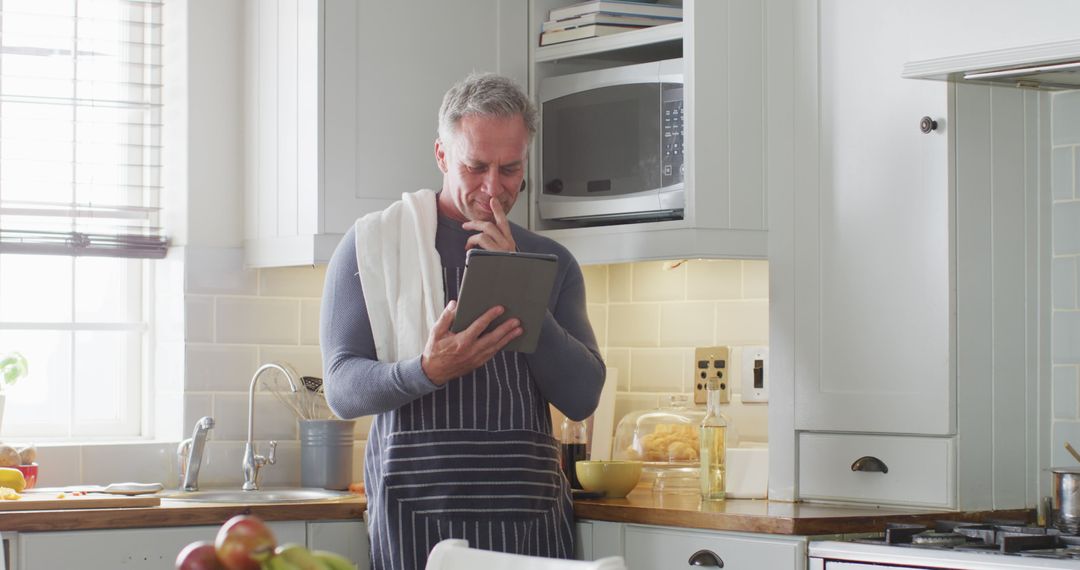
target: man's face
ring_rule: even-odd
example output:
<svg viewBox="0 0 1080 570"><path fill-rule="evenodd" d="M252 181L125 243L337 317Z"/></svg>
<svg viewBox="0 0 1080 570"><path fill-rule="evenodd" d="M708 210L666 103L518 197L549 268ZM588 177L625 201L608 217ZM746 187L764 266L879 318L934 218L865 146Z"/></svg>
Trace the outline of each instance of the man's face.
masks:
<svg viewBox="0 0 1080 570"><path fill-rule="evenodd" d="M451 141L436 140L435 151L437 162L444 175L442 191L439 196L439 211L445 215L459 221L494 221L490 201L493 197L501 204L504 212L509 213L517 198L525 172L528 143L528 131L521 116L505 118L475 115L467 115L459 121L457 129Z"/></svg>

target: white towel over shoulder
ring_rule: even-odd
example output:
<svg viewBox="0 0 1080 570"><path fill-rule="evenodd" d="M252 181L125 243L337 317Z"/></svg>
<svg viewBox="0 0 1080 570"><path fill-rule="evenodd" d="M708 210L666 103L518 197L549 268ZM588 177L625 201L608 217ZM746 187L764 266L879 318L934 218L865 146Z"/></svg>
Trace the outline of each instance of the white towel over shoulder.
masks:
<svg viewBox="0 0 1080 570"><path fill-rule="evenodd" d="M430 330L443 310L445 299L440 258L435 246L437 219L436 193L425 189L412 193L402 193L402 199L384 210L361 217L356 223L356 247L358 268L379 361L391 362L414 357L422 353Z"/></svg>

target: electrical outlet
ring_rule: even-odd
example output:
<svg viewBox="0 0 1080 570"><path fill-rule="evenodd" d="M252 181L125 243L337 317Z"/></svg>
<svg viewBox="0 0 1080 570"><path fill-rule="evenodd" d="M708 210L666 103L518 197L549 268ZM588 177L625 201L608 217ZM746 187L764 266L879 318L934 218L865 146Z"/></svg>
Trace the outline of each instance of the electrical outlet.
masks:
<svg viewBox="0 0 1080 570"><path fill-rule="evenodd" d="M721 403L730 403L729 362L729 347L696 347L695 352L695 357L693 365L694 404L706 404L707 400L706 387L708 380L714 378L719 379L721 395L720 399Z"/></svg>
<svg viewBox="0 0 1080 570"><path fill-rule="evenodd" d="M767 402L769 390L768 373L768 346L747 346L741 348L741 394L743 402Z"/></svg>

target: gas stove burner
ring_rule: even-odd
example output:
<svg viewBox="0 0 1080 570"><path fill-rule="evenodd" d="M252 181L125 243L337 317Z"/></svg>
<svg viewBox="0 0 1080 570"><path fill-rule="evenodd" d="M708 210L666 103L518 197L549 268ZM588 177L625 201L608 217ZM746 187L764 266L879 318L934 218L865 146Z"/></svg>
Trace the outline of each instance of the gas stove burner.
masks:
<svg viewBox="0 0 1080 570"><path fill-rule="evenodd" d="M926 531L912 536L912 545L940 547L946 548L961 545L967 543L967 538L960 534L949 532Z"/></svg>
<svg viewBox="0 0 1080 570"><path fill-rule="evenodd" d="M926 531L928 526L920 524L894 523L888 523L886 524L884 541L889 544L911 543L913 535Z"/></svg>

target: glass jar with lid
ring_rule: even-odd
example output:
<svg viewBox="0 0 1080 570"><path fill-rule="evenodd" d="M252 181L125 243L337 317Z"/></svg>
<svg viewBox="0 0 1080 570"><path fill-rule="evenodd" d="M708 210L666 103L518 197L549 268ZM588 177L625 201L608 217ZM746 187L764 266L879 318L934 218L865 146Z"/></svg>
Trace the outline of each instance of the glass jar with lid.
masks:
<svg viewBox="0 0 1080 570"><path fill-rule="evenodd" d="M655 490L699 493L699 477L700 427L705 415L705 408L691 407L689 396L681 394L671 396L667 405L655 409L634 411L622 418L617 426L614 440L613 459L644 461L642 480L653 484Z"/></svg>

